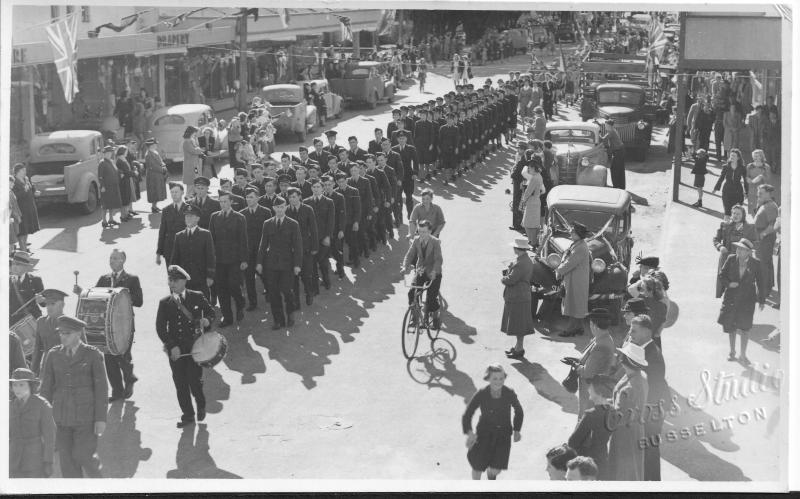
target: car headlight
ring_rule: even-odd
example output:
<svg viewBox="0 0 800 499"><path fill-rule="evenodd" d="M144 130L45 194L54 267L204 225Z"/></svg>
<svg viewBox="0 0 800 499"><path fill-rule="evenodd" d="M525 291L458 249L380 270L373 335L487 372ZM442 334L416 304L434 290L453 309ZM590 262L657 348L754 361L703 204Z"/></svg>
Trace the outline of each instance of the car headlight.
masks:
<svg viewBox="0 0 800 499"><path fill-rule="evenodd" d="M640 130L644 130L647 126L647 124L644 120L640 120L637 124L637 128Z"/></svg>
<svg viewBox="0 0 800 499"><path fill-rule="evenodd" d="M557 268L560 264L561 260L560 256L554 253L552 253L546 257L545 261L548 266L553 269Z"/></svg>
<svg viewBox="0 0 800 499"><path fill-rule="evenodd" d="M606 269L606 265L605 261L599 258L596 258L592 261L591 266L593 272L597 273L601 273L605 271Z"/></svg>
<svg viewBox="0 0 800 499"><path fill-rule="evenodd" d="M589 160L587 157L583 157L581 160L580 164L584 167L588 167L590 164Z"/></svg>

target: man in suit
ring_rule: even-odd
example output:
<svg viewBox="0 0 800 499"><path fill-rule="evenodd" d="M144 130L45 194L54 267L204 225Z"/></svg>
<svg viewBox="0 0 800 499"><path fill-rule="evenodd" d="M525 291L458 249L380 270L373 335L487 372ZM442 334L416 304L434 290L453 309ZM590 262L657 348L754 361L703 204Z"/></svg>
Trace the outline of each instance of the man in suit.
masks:
<svg viewBox="0 0 800 499"><path fill-rule="evenodd" d="M381 143L383 136L383 132L381 128L375 128L374 133L375 139L370 141L368 145L368 153L374 155L382 150Z"/></svg>
<svg viewBox="0 0 800 499"><path fill-rule="evenodd" d="M376 160L375 156L371 154L367 156L365 167L365 175L375 179L377 189L376 206L377 210L373 209L374 215L371 237L375 238L383 244L386 244L387 227L385 223L393 198L392 191L392 187L387 176L384 171L376 167Z"/></svg>
<svg viewBox="0 0 800 499"><path fill-rule="evenodd" d="M233 324L231 304L231 297L235 301L236 309L236 321L240 323L244 316L244 299L241 288L242 284L242 272L247 269L249 256L245 216L232 209L231 193L221 191L219 199L221 210L212 215L210 229L211 236L214 243L216 268L214 273L216 280L222 318L220 327L226 327Z"/></svg>
<svg viewBox="0 0 800 499"><path fill-rule="evenodd" d="M339 173L336 177L337 190L345 198L346 212L346 217L344 226L345 240L348 246L348 264L358 267L361 253L359 231L362 218L362 199L361 201L359 190L349 185L347 176L343 173Z"/></svg>
<svg viewBox="0 0 800 499"><path fill-rule="evenodd" d="M214 282L216 267L216 257L214 243L210 232L198 226L201 214L200 208L194 205L189 205L185 212L185 218L186 228L176 234L171 263L185 269L192 277L187 284L187 288L202 292L208 300L210 296L209 288Z"/></svg>
<svg viewBox="0 0 800 499"><path fill-rule="evenodd" d="M652 442L657 442L662 430L666 408L670 405L671 395L670 390L665 379L665 363L661 350L653 341L653 326L650 317L646 315L640 315L633 318L631 322L631 342L643 348L647 364L644 369L647 376L647 383L648 387L646 407L642 413L645 423L645 436L647 444L644 450L644 481L660 481L660 446Z"/></svg>
<svg viewBox="0 0 800 499"><path fill-rule="evenodd" d="M322 139L316 138L313 141L314 151L309 153L309 158L314 161L320 166L321 172L325 173L328 169L329 161L330 154L324 150Z"/></svg>
<svg viewBox="0 0 800 499"><path fill-rule="evenodd" d="M202 293L187 289L187 282L191 277L184 269L176 265L171 265L168 270L168 283L171 293L160 300L156 320L156 331L167 354L178 401L182 415L176 427L181 428L195 423L195 414L198 421L203 421L206 414L206 400L203 392L202 369L192 358L191 353L195 339L210 327L215 315L214 310ZM191 398L194 397L197 408L196 414Z"/></svg>
<svg viewBox="0 0 800 499"><path fill-rule="evenodd" d="M265 222L262 231L262 236L259 245L256 270L266 278L270 292L271 309L274 322L272 329L277 330L287 325L291 328L294 324L292 313L295 309L295 301L293 289L293 279L300 274L303 257L303 249L299 223L286 216L286 201L282 198L277 198L273 206L275 216Z"/></svg>
<svg viewBox="0 0 800 499"><path fill-rule="evenodd" d="M328 145L323 148L325 152L338 158L340 151L344 150L343 147L336 144L337 132L334 130L329 130L325 132L328 141Z"/></svg>
<svg viewBox="0 0 800 499"><path fill-rule="evenodd" d="M306 168L302 166L298 166L296 170L296 181L291 183L290 186L298 189L301 193L302 199L309 198L312 194L311 184L307 181L307 172Z"/></svg>
<svg viewBox="0 0 800 499"><path fill-rule="evenodd" d="M325 288L330 290L330 256L332 244L336 240L335 227L335 215L336 207L334 201L323 194L324 187L322 181L318 179L311 180L312 196L305 199L304 203L312 208L315 216L318 237L319 241L318 252L312 265L312 290L314 295L319 294L319 280L321 276Z"/></svg>
<svg viewBox="0 0 800 499"><path fill-rule="evenodd" d="M192 205L199 209L199 217L198 226L208 231L210 223L211 214L220 210L219 202L213 199L207 194L210 186L210 179L200 176L195 178L194 182L195 192L195 197L188 201L188 204Z"/></svg>
<svg viewBox="0 0 800 499"><path fill-rule="evenodd" d="M296 181L296 173L290 162L291 158L287 153L283 153L280 158L281 162L280 167L276 170L276 174L279 179L284 176L288 178L290 183Z"/></svg>
<svg viewBox="0 0 800 499"><path fill-rule="evenodd" d="M300 276L295 276L294 283L295 310L300 308L299 300L300 300L299 286L301 277L306 296L306 302L309 306L313 304L314 289L319 287L312 284L314 262L319 249L319 240L315 215L313 209L303 202L302 194L298 188L290 188L288 197L289 205L286 211L286 216L298 222L300 231L303 251Z"/></svg>
<svg viewBox="0 0 800 499"><path fill-rule="evenodd" d="M427 181L430 177L430 168L433 162L433 150L435 146L434 138L434 125L430 120L431 113L422 109L421 114L421 119L415 123L414 133L415 143L414 143L418 153L421 166L421 178Z"/></svg>
<svg viewBox="0 0 800 499"><path fill-rule="evenodd" d="M446 176L450 181L455 181L455 169L457 165L457 161L459 150L459 133L458 129L455 125L455 116L452 112L447 115L447 124L439 129L439 157Z"/></svg>
<svg viewBox="0 0 800 499"><path fill-rule="evenodd" d="M257 295L255 282L258 248L261 238L263 226L266 221L272 217L272 211L258 204L259 198L259 194L256 189L252 188L247 191L245 198L247 205L240 213L245 217L245 221L248 244L248 265L244 272L245 285L249 304L246 310L251 312L257 308ZM266 284L262 276L262 284L264 284L266 291Z"/></svg>
<svg viewBox="0 0 800 499"><path fill-rule="evenodd" d="M341 193L336 190L336 181L329 175L325 175L322 179L324 190L324 195L333 201L334 205L334 225L333 232L334 236L331 241L330 251L336 262L336 273L340 279L344 277L344 266L343 247L345 235L345 229L348 216L345 197Z"/></svg>
<svg viewBox="0 0 800 499"><path fill-rule="evenodd" d="M381 147L386 159L386 165L394 170L396 181L393 187L394 199L394 204L391 211L394 217L394 224L398 229L402 221L402 204L403 183L405 176L405 166L398 152L392 149L391 141L384 137L381 141Z"/></svg>
<svg viewBox="0 0 800 499"><path fill-rule="evenodd" d="M414 266L417 272L414 284L416 286L422 286L430 282L430 286L426 293L426 312L433 315L434 324L438 328L439 320L439 290L441 285L443 260L440 241L430 234L430 224L423 220L418 224L418 231L419 235L410 246L404 258L401 271L404 275L410 266ZM416 290L411 288L408 294L409 304L413 301Z"/></svg>
<svg viewBox="0 0 800 499"><path fill-rule="evenodd" d="M276 192L276 179L273 177L265 177L265 183L264 181L265 190L265 194L259 198L258 204L272 211L272 207L275 201L276 197L279 197Z"/></svg>
<svg viewBox="0 0 800 499"><path fill-rule="evenodd" d="M364 161L366 158L367 152L362 149L358 147L358 139L354 136L350 136L348 139L349 148L348 153L348 161L353 162Z"/></svg>
<svg viewBox="0 0 800 499"><path fill-rule="evenodd" d="M98 437L105 431L108 402L108 390L103 356L99 349L85 343L80 339L85 335L86 322L67 316L62 316L56 321L61 344L51 349L44 359L41 377L42 382L41 396L53 405L53 415L56 425L56 446L58 450L61 470L63 478L102 478L99 462L96 455Z"/></svg>
<svg viewBox="0 0 800 499"><path fill-rule="evenodd" d="M104 349L105 369L112 389L109 403L126 398L130 398L133 394L133 385L139 379L134 375L131 351L134 338L132 334L130 340L130 344L126 352L121 355L114 355ZM125 288L129 291L133 307L141 308L143 304L143 295L139 278L135 275L127 273L123 268L128 255L123 251L114 248L109 258L110 273L101 276L95 286L107 288ZM76 284L72 291L79 296L83 291L81 287ZM132 317L132 332L135 331Z"/></svg>
<svg viewBox="0 0 800 499"><path fill-rule="evenodd" d="M46 303L40 293L44 290L42 279L38 276L30 274L39 260L31 257L29 253L16 250L10 258L9 289L9 311L10 317L9 324L12 325L24 318L29 313L35 318L39 318L42 314L40 307ZM21 306L30 301L25 307Z"/></svg>
<svg viewBox="0 0 800 499"><path fill-rule="evenodd" d="M398 179L394 169L387 164L387 156L382 152L376 153L377 169L384 174L387 180L388 197L384 199L383 218L382 223L384 230L384 234L390 238L394 238L394 226L392 218L393 210L397 206L396 199L397 194L402 184Z"/></svg>
<svg viewBox="0 0 800 499"><path fill-rule="evenodd" d="M591 408L592 404L589 398L588 381L598 376L610 376L616 369L616 347L610 333L611 322L613 318L607 309L595 308L587 316L590 322L590 328L593 338L583 352L577 363L578 379L579 413L579 419L587 409Z"/></svg>
<svg viewBox="0 0 800 499"><path fill-rule="evenodd" d="M45 300L47 315L37 319L36 324L36 335L35 339L34 350L31 361L31 369L34 373L39 374L41 370L43 359L50 349L60 344L60 338L56 329L57 325L57 319L63 315L64 305L64 299L68 294L56 289L45 289L41 293Z"/></svg>
<svg viewBox="0 0 800 499"><path fill-rule="evenodd" d="M220 189L218 193L218 201L224 192L229 195L232 209L237 212L244 208L246 204L244 197L239 195L235 194L232 189L233 186L231 180L226 178L222 178L224 179L220 179ZM213 213L212 216L213 219Z"/></svg>
<svg viewBox="0 0 800 499"><path fill-rule="evenodd" d="M161 221L159 227L158 240L156 256L156 264L160 266L162 257L166 260L167 269L171 263L173 248L176 234L186 228L185 219L185 213L187 205L183 200L184 194L184 187L182 183L176 182L172 182L169 184L172 203L163 209L161 215Z"/></svg>
<svg viewBox="0 0 800 499"><path fill-rule="evenodd" d="M402 183L402 188L406 198L405 203L407 211L409 217L414 205L413 194L415 187L415 180L418 174L418 159L416 147L407 144L407 134L402 131L398 131L398 144L392 148L394 152L398 153L402 161L404 172Z"/></svg>
<svg viewBox="0 0 800 499"><path fill-rule="evenodd" d="M373 209L375 205L372 191L372 187L368 179L361 176L361 169L358 164L353 164L350 168L351 177L347 180L347 184L358 191L361 205L359 222L357 231L360 254L367 258L369 257L369 244L367 238L368 225L373 218Z"/></svg>

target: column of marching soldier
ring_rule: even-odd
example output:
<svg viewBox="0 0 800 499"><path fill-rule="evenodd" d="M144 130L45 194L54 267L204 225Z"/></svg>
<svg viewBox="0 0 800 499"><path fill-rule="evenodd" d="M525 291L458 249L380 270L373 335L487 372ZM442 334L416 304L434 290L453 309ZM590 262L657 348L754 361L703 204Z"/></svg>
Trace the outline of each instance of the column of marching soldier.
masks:
<svg viewBox="0 0 800 499"><path fill-rule="evenodd" d="M360 260L395 236L402 222L403 194L408 218L413 210L415 181L426 182L441 172L446 182L478 165L505 140L508 146L516 133L517 100L515 83L492 89L491 82L476 91L470 84L424 104L396 109L385 134L378 128L366 151L358 147L358 139L349 136L349 149L336 144L336 131L327 131L328 146L315 138L313 152L301 146L298 158L283 154L279 165L270 159L235 171L235 180L221 179L218 199L209 197L210 179L200 177L195 180L196 196L184 200L184 184L169 183L172 203L163 209L159 230L156 263L166 260L170 294L160 300L155 328L167 354L182 414L179 429L206 418L201 369L190 355L198 331L208 330L216 317L212 304L219 300L223 328L243 319L245 310L244 281L249 312L258 308L257 276L270 300L274 330L293 325L293 312L300 308L300 281L309 306L319 291L319 280L327 290L330 286L330 257L335 258L335 273L342 279L347 245L348 264L358 267ZM130 350L119 356L85 342L86 323L63 314L65 292L44 288L40 278L31 275L37 261L21 251L11 257L11 309L37 317L37 350L29 367L14 332L10 333L10 369L14 399L11 407L10 472L13 477L50 477L56 440L63 477L102 477L96 454L98 437L104 433L108 403L132 397L135 378ZM97 286L130 288L136 308L143 303L138 277L124 271L125 253L114 249L109 260L111 272L99 278ZM27 450L34 440L26 422L36 418L41 452L32 457ZM28 410L30 399L36 400L36 411ZM42 317L39 308L46 305L48 314ZM109 398L107 380L113 387ZM35 390L41 382L41 397Z"/></svg>

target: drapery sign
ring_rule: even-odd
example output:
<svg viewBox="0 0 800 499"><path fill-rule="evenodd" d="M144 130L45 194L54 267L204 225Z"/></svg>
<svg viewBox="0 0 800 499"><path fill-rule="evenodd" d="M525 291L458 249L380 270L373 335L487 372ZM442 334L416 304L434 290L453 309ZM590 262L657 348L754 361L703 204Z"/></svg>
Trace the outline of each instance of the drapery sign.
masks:
<svg viewBox="0 0 800 499"><path fill-rule="evenodd" d="M77 37L78 15L72 15L63 20L45 27L54 55L57 72L63 87L66 102L71 104L75 96L79 90L77 78Z"/></svg>
<svg viewBox="0 0 800 499"><path fill-rule="evenodd" d="M381 16L378 21L376 28L376 35L386 35L391 32L392 24L394 21L397 10L391 9L389 10L381 10Z"/></svg>
<svg viewBox="0 0 800 499"><path fill-rule="evenodd" d="M342 41L352 41L353 37L350 18L345 16L338 16L341 26L341 35Z"/></svg>

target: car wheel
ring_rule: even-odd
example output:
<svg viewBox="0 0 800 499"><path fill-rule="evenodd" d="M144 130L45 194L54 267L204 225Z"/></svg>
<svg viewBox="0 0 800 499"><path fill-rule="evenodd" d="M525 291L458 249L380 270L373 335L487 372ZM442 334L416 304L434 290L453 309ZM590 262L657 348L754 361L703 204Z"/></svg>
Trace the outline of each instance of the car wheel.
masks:
<svg viewBox="0 0 800 499"><path fill-rule="evenodd" d="M98 204L98 195L97 188L96 184L92 184L89 189L88 195L86 201L80 204L80 210L83 214L88 215L93 213L96 211Z"/></svg>
<svg viewBox="0 0 800 499"><path fill-rule="evenodd" d="M306 131L301 131L303 132L297 132L296 134L299 142L301 142L301 143L306 141L307 133Z"/></svg>
<svg viewBox="0 0 800 499"><path fill-rule="evenodd" d="M376 100L373 100L368 103L370 109L375 109L377 105L377 97L376 95Z"/></svg>

